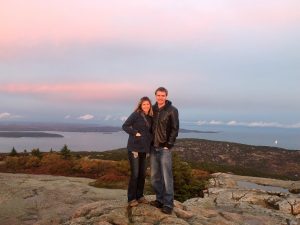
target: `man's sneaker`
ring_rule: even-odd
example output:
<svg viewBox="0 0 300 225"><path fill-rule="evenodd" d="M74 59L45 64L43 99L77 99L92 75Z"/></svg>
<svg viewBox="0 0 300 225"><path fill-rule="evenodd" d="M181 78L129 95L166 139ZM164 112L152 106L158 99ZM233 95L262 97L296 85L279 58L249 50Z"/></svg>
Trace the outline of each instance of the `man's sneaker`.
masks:
<svg viewBox="0 0 300 225"><path fill-rule="evenodd" d="M142 203L146 204L150 203L148 201L145 197L142 197L138 199L138 201L137 199L138 203Z"/></svg>
<svg viewBox="0 0 300 225"><path fill-rule="evenodd" d="M138 201L137 200L133 200L129 202L128 201L128 206L131 207L136 207L138 205Z"/></svg>
<svg viewBox="0 0 300 225"><path fill-rule="evenodd" d="M169 207L164 206L161 211L166 214L172 214L173 209Z"/></svg>
<svg viewBox="0 0 300 225"><path fill-rule="evenodd" d="M155 201L151 201L150 204L151 205L156 207L157 208L163 208L163 204L160 202L156 200Z"/></svg>

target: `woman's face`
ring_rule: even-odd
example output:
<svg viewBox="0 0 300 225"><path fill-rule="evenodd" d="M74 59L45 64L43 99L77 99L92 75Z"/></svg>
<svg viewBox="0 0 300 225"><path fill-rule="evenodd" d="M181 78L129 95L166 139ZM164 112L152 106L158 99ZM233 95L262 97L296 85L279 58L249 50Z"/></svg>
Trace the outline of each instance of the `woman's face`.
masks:
<svg viewBox="0 0 300 225"><path fill-rule="evenodd" d="M148 114L151 106L149 101L143 101L141 105L141 107L144 113L147 114Z"/></svg>

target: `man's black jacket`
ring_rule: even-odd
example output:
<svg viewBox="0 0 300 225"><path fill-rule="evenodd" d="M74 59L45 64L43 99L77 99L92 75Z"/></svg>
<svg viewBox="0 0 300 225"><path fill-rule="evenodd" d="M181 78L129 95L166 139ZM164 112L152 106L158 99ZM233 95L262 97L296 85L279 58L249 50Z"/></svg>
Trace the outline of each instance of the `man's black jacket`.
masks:
<svg viewBox="0 0 300 225"><path fill-rule="evenodd" d="M174 145L177 135L178 137L179 125L178 110L172 104L172 102L167 100L165 105L162 108L158 108L157 102L153 107L154 115L153 120L153 124L152 128L154 137L153 142L154 147L165 147L170 148Z"/></svg>

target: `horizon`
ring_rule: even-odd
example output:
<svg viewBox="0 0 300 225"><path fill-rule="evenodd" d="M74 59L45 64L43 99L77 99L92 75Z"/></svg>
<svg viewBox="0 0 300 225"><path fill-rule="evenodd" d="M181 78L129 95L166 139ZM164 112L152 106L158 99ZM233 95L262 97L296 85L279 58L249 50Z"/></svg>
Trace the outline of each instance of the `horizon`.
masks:
<svg viewBox="0 0 300 225"><path fill-rule="evenodd" d="M76 151L92 149L105 150L123 147L126 145L128 136L121 128L121 124L100 124L81 121L81 123L63 122L2 122L0 124L0 133L8 133L12 135L5 134L1 137L0 152L4 150L9 151L13 146L18 149L28 149L39 148L45 150L52 148L59 148L64 144L66 144ZM196 123L181 126L179 133L178 138L193 138L207 140L237 143L256 146L267 146L287 149L290 150L300 150L299 133L300 129L287 127L254 126L236 123L224 124L214 121L212 123L202 124L200 128ZM32 132L36 133L43 132L65 136L61 139L54 139L46 137L24 136L20 135L24 132Z"/></svg>
<svg viewBox="0 0 300 225"><path fill-rule="evenodd" d="M154 2L149 0L125 2L121 0L88 2L82 0L41 2L37 0L29 0L24 3L14 0L3 3L0 12L3 18L0 22L1 29L0 44L0 102L0 122L88 123L120 125L129 116L142 96L149 96L155 103L154 90L162 85L169 90L169 98L179 111L181 125L203 128L216 126L300 129L299 85L300 81L300 42L300 2L295 0L258 1L244 2L233 0L222 0L213 3L195 0Z"/></svg>
<svg viewBox="0 0 300 225"><path fill-rule="evenodd" d="M36 133L36 135L22 136L22 134L28 132L29 130L22 132L20 130L0 131L6 133L2 138L1 136L0 152L9 152L14 147L19 151L28 150L38 148L44 151L51 149L59 149L65 144L75 151L101 151L121 148L125 148L129 136L119 127L120 131L96 130L79 130L87 126L78 126L78 130L70 130L67 128L74 128L74 126L67 126L50 129L31 129L30 132ZM188 138L212 141L234 143L256 146L280 148L288 150L296 150L300 151L299 135L299 131L294 129L272 128L268 128L223 127L223 128L213 129L196 129L202 133L192 132L179 132L178 140ZM46 133L60 135L64 136L61 138L45 137L38 137L40 133ZM186 130L195 130L193 127Z"/></svg>
<svg viewBox="0 0 300 225"><path fill-rule="evenodd" d="M260 121L249 122L227 121L217 121L213 120L209 121L180 121L180 129L194 130L201 131L201 129L210 129L218 128L229 129L233 128L242 129L254 128L263 129L283 129L300 130L300 124L289 124L271 123L267 123ZM121 127L123 123L127 117L125 117L121 120L116 120L114 123L108 122L99 123L99 121L83 120L73 121L28 121L6 120L0 120L0 126L3 125L11 126L14 125L67 125L81 126L106 127ZM209 131L217 131L215 130L206 130Z"/></svg>

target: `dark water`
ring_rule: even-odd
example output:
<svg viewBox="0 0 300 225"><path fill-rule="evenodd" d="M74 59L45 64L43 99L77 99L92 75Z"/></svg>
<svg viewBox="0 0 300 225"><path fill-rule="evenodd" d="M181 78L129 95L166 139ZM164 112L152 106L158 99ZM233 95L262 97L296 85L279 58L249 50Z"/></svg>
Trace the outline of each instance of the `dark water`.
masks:
<svg viewBox="0 0 300 225"><path fill-rule="evenodd" d="M60 150L65 143L73 151L102 151L126 147L128 135L124 132L105 133L93 132L84 133L76 132L48 132L51 133L63 134L64 138L0 138L0 152L10 152L13 146L20 152L25 149L29 151L34 148L38 148L43 151L48 151L52 148L54 150ZM274 146L294 150L300 150L300 129L278 129L256 128L220 128L215 130L219 133L180 133L178 138L198 138L212 140L227 141L253 145ZM275 142L277 139L277 145Z"/></svg>

